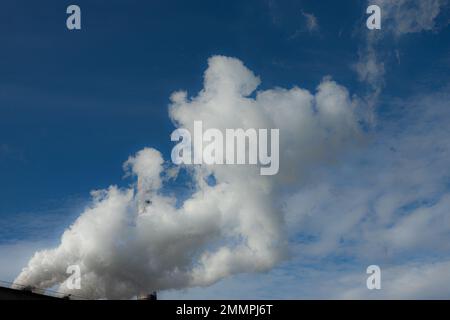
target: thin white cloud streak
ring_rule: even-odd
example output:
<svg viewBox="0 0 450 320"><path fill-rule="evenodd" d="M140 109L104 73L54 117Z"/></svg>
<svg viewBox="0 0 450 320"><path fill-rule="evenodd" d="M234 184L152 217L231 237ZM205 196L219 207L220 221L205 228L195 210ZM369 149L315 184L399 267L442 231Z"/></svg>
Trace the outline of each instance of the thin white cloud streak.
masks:
<svg viewBox="0 0 450 320"><path fill-rule="evenodd" d="M435 20L443 8L448 4L448 0L398 0L394 1L388 0L375 0L369 2L372 4L376 4L381 7L382 13L383 28L398 37L399 36L410 33L418 33L424 31L431 31L435 29L436 25Z"/></svg>
<svg viewBox="0 0 450 320"><path fill-rule="evenodd" d="M318 30L319 28L318 20L317 19L315 15L311 13L308 13L303 11L301 12L304 18L305 18L306 26L309 32L313 32Z"/></svg>

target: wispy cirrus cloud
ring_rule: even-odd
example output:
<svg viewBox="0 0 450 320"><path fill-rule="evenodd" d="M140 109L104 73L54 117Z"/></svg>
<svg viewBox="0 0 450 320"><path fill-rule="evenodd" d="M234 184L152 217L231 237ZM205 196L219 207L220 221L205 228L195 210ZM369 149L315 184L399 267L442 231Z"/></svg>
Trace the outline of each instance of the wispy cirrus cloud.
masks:
<svg viewBox="0 0 450 320"><path fill-rule="evenodd" d="M0 143L0 160L16 160L21 162L25 162L26 160L23 150L20 149L10 145L11 144L4 143Z"/></svg>
<svg viewBox="0 0 450 320"><path fill-rule="evenodd" d="M385 0L375 0L370 3L379 5L381 7L382 13L383 28L398 37L410 33L416 33L424 31L433 31L437 26L435 20L448 3L448 0L399 0L395 1Z"/></svg>
<svg viewBox="0 0 450 320"><path fill-rule="evenodd" d="M305 20L306 27L309 32L319 31L319 26L317 17L314 14L305 12L306 11L302 11L301 13Z"/></svg>
<svg viewBox="0 0 450 320"><path fill-rule="evenodd" d="M448 10L448 0L401 0L397 1L383 0L376 0L374 1L368 1L367 5L374 4L379 6L381 10L381 30L369 30L364 27L364 39L358 53L359 59L353 66L357 74L359 80L368 84L370 88L370 92L367 99L372 105L374 105L384 85L384 78L386 70L386 49L381 49L379 45L385 37L393 37L396 39L407 34L417 33L435 30L437 28L436 19L443 10ZM394 48L395 56L398 57L399 53L398 49Z"/></svg>
<svg viewBox="0 0 450 320"><path fill-rule="evenodd" d="M420 94L405 100L399 100L391 104L391 113L380 122L371 142L360 152L352 153L343 165L316 175L317 179L307 188L296 194L287 201L288 220L297 254L307 260L321 261L335 257L351 260L363 270L365 266L373 263L399 268L406 263L417 260L424 264L434 261L445 263L449 259L450 241L450 215L448 211L450 204L450 172L447 164L450 157L450 129L444 124L450 122L450 97L446 88L440 92L429 94Z"/></svg>

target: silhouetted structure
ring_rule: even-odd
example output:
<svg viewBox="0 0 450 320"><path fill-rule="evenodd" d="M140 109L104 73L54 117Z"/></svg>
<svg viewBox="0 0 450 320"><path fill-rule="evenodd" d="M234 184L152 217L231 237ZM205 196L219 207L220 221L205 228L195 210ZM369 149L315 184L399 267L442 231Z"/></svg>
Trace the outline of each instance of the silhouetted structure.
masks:
<svg viewBox="0 0 450 320"><path fill-rule="evenodd" d="M59 300L60 298L55 297L37 293L33 292L31 287L27 287L21 290L3 287L0 287L0 300Z"/></svg>

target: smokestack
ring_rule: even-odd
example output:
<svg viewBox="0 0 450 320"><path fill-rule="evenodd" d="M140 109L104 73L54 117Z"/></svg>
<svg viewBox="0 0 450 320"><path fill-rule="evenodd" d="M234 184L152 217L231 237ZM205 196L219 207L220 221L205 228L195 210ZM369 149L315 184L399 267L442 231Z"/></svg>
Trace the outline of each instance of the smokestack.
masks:
<svg viewBox="0 0 450 320"><path fill-rule="evenodd" d="M157 292L155 291L151 292L153 293L147 294L143 294L138 296L137 299L138 300L150 300L154 301L157 300Z"/></svg>
<svg viewBox="0 0 450 320"><path fill-rule="evenodd" d="M24 286L21 290L25 292L28 292L32 293L37 289L33 286L27 285L29 286Z"/></svg>

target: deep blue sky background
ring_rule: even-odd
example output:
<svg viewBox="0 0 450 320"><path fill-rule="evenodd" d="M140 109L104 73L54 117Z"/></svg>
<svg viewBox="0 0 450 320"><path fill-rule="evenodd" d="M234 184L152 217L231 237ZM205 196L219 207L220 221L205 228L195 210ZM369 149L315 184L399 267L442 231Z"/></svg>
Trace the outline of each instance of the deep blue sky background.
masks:
<svg viewBox="0 0 450 320"><path fill-rule="evenodd" d="M158 149L168 158L172 145L169 136L174 128L167 113L170 93L183 88L193 95L202 88L202 77L209 56L220 54L239 58L262 79L262 88L299 86L314 91L323 76L330 75L357 95L365 92L364 84L359 83L351 67L357 59L365 24L366 1L173 1L91 1L32 1L2 1L0 11L0 226L0 243L14 242L21 239L55 237L73 220L88 199L90 190L104 188L111 184L125 185L130 182L123 179L122 162L146 145ZM389 39L384 45L400 49L400 64L394 56L387 56L385 87L381 101L408 96L420 89L443 87L450 80L448 70L450 47L450 29L446 28L434 33L407 35L399 39ZM82 11L82 31L66 30L66 7L72 3L80 6ZM307 31L302 11L314 13L319 22L319 31ZM45 234L35 233L36 226L47 222L44 218L63 222ZM24 225L21 216L33 217L35 224ZM385 107L382 102L377 112L382 118Z"/></svg>
<svg viewBox="0 0 450 320"><path fill-rule="evenodd" d="M49 208L71 197L87 197L90 190L123 183L121 165L129 155L146 146L152 146L168 155L172 146L169 136L173 128L167 115L168 98L173 91L184 88L193 95L202 87L202 74L211 55L220 54L237 57L263 79L262 88L275 86L290 87L295 84L313 90L324 75L331 74L341 83L356 86L355 76L349 70L349 66L356 58L357 44L354 38L355 26L361 20L363 7L350 0L335 6L334 2L290 1L270 4L264 1L76 1L82 11L82 31L68 31L65 26L67 1L33 1L4 1L0 14L0 37L2 42L0 56L0 142L4 150L0 157L0 216ZM310 35L306 29L301 10L317 12L321 30L320 34Z"/></svg>

